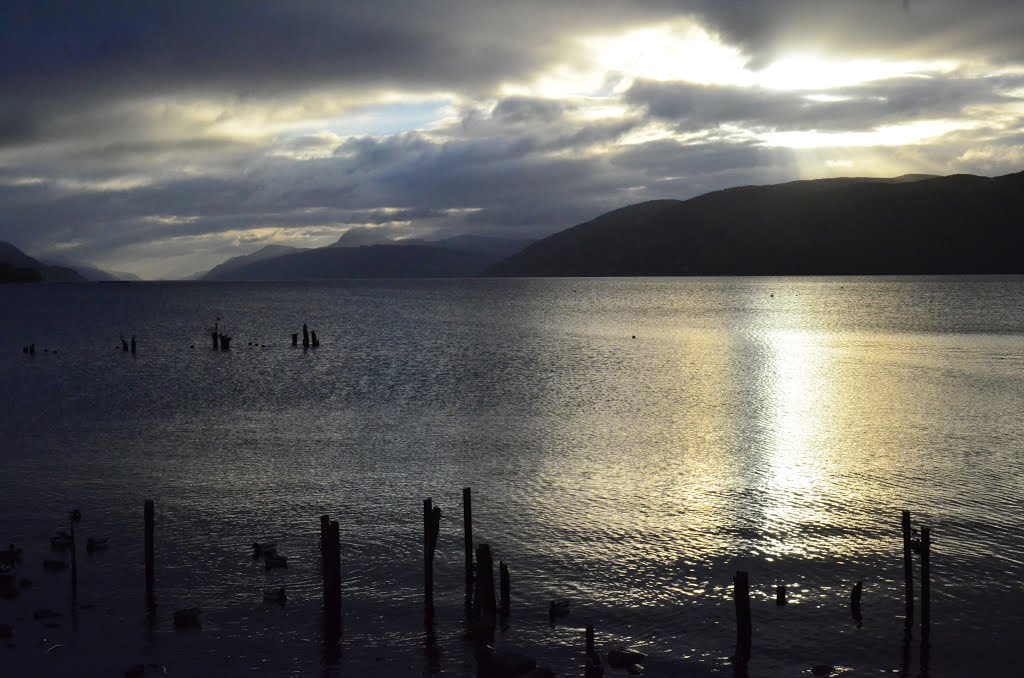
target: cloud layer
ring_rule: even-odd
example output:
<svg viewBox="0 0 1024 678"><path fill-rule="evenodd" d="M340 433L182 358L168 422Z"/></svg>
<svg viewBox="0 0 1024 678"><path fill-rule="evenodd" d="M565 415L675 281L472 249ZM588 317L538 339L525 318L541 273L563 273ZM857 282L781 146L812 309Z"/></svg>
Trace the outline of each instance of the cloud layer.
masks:
<svg viewBox="0 0 1024 678"><path fill-rule="evenodd" d="M272 242L305 246L328 244L352 226L378 227L395 236L446 236L462 232L540 236L628 203L663 197L683 198L726 186L820 176L966 172L998 174L1022 169L1024 138L1024 7L1015 1L910 0L850 0L502 2L264 2L178 0L174 2L7 3L0 15L0 183L0 236L30 250L153 276L183 275Z"/></svg>

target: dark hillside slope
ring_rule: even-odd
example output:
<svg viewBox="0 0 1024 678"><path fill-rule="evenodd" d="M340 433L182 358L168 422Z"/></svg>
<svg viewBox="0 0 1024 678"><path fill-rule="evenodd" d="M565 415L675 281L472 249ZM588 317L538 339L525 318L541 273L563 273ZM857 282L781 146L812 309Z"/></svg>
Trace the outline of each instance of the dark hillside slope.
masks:
<svg viewBox="0 0 1024 678"><path fill-rule="evenodd" d="M868 274L1024 273L1024 172L994 179L963 175L904 182L840 179L801 181L778 185L741 187L710 193L685 201L655 201L622 208L547 238L490 268L488 275L523 276L554 276Z"/></svg>

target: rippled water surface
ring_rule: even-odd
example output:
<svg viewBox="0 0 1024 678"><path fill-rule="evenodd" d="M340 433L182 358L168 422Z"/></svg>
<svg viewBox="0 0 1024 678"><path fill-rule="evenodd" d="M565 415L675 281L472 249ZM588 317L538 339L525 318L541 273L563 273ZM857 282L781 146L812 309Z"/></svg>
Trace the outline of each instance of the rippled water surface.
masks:
<svg viewBox="0 0 1024 678"><path fill-rule="evenodd" d="M496 643L531 653L561 676L582 676L583 626L594 624L599 646L628 645L647 653L647 676L731 675L735 628L730 579L738 569L750 572L754 628L750 676L797 676L824 662L847 676L921 675L923 660L934 676L1014 674L1024 622L1024 283L1023 279L756 279L358 281L317 284L129 284L10 286L0 289L0 383L3 394L0 489L0 543L16 542L27 552L18 574L34 581L16 600L0 600L0 620L15 631L0 649L0 676L121 675L132 663L164 663L170 675L475 675L464 632L461 488L473 487L475 533L512 571L512 612ZM934 531L931 652L922 654L917 633L903 645L901 509ZM345 628L339 649L323 638L318 539L323 512L340 521ZM73 506L82 510L81 535L110 536L109 551L79 555L79 610L72 610L67 574L43 573L48 541ZM436 561L436 623L424 629L422 595L422 500L429 496L444 512ZM157 505L157 611L148 618L144 602L142 507L148 497ZM275 540L291 567L268 573L248 555L253 540ZM171 611L196 604L204 610L201 632L174 632ZM231 352L213 352L208 331L216 319L233 340ZM323 345L308 352L289 343L306 321ZM546 609L553 598L571 598L571 614L551 627ZM850 618L849 591L863 580L863 627ZM290 599L284 607L262 603L261 589L285 585ZM136 356L115 350L120 333L139 337ZM46 606L62 613L49 627L31 613ZM790 605L775 607L777 584L788 586ZM32 359L20 350L32 340L38 348Z"/></svg>

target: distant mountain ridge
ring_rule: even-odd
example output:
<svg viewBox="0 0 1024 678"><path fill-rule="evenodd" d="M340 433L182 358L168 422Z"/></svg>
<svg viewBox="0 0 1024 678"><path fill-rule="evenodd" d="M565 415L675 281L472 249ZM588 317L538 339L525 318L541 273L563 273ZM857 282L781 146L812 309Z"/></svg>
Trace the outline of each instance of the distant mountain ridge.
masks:
<svg viewBox="0 0 1024 678"><path fill-rule="evenodd" d="M48 265L29 256L11 243L0 241L0 282L87 282L86 278L71 268L55 265Z"/></svg>
<svg viewBox="0 0 1024 678"><path fill-rule="evenodd" d="M239 270L251 264L304 250L305 249L281 245L271 244L249 254L230 258L211 269L200 277L207 280L228 279L232 272Z"/></svg>
<svg viewBox="0 0 1024 678"><path fill-rule="evenodd" d="M282 281L338 278L409 278L470 277L478 275L488 266L521 249L532 241L468 235L433 241L416 239L394 240L372 234L372 229L358 229L354 235L347 232L331 245L311 250L270 245L250 254L230 259L207 272L200 279L214 281Z"/></svg>
<svg viewBox="0 0 1024 678"><path fill-rule="evenodd" d="M489 276L608 276L925 274L1024 273L1024 172L996 178L961 175L942 177L911 175L889 179L842 178L799 181L776 185L729 188L685 200L659 200L623 207L543 239L484 271Z"/></svg>

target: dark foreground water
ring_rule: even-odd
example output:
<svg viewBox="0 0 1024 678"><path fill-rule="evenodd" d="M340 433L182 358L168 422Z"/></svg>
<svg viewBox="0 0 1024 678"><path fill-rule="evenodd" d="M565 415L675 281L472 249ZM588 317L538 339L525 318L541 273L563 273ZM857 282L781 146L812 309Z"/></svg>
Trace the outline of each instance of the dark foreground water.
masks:
<svg viewBox="0 0 1024 678"><path fill-rule="evenodd" d="M472 653L464 640L461 487L473 486L476 537L510 565L513 610L496 643L532 653L562 676L582 676L583 626L594 624L600 648L622 643L645 651L648 676L731 675L735 634L730 579L740 569L750 572L755 629L750 676L807 676L813 664L829 663L848 676L921 675L923 658L934 676L1017 675L1024 618L1024 279L721 279L338 282L321 284L129 284L0 288L0 385L3 395L0 482L0 545L13 540L27 551L18 575L34 582L17 600L0 600L0 622L13 626L14 636L0 645L0 676L121 675L133 663L158 662L173 676L317 675L360 676L474 675ZM933 528L933 620L931 653L922 656L918 633L904 646L900 510ZM345 630L339 648L322 636L318 537L322 512L341 522ZM71 607L67 574L43 573L49 537L75 506L82 511L81 536L110 536L110 550L80 557L80 609ZM421 586L422 500L429 495L444 511L436 560L436 624L424 628ZM148 618L144 601L142 507L149 497L157 506L157 610ZM291 567L268 573L249 557L248 543L275 540ZM201 632L175 632L171 612L195 604L203 609ZM234 343L229 354L211 351L209 329L217 318ZM306 321L323 344L310 352L288 345ZM850 618L849 590L863 580L863 628ZM548 601L570 597L572 614L549 626ZM284 585L290 598L284 607L262 602L261 590ZM137 356L115 350L120 333L139 337ZM789 587L789 606L774 606L775 585ZM33 620L39 607L60 611L57 620ZM40 351L31 359L20 348L32 340Z"/></svg>

